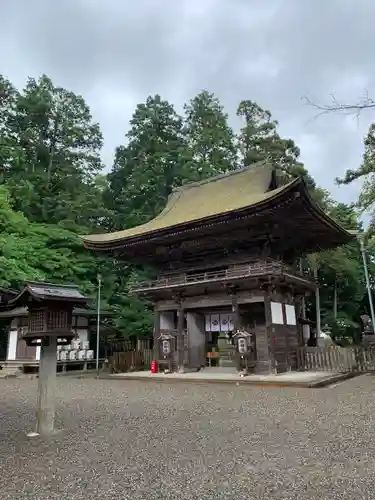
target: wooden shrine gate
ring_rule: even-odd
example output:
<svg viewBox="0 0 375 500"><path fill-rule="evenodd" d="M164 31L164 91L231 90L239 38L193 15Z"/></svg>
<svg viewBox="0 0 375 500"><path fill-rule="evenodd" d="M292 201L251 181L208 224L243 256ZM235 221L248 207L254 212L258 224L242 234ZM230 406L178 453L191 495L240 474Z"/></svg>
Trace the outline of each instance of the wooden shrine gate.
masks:
<svg viewBox="0 0 375 500"><path fill-rule="evenodd" d="M325 371L341 373L358 372L358 373L375 372L375 349L369 347L357 346L343 347L335 346L323 347L325 348L313 347L299 347L297 350L297 369L307 371Z"/></svg>

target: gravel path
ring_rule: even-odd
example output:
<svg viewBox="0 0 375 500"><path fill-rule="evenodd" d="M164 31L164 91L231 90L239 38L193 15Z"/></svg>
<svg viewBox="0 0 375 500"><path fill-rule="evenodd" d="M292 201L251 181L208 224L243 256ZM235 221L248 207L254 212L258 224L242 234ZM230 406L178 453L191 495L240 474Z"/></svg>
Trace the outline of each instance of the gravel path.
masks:
<svg viewBox="0 0 375 500"><path fill-rule="evenodd" d="M363 376L342 383L332 388L314 390L265 388L210 385L174 384L170 387L165 383L63 378L58 379L58 425L64 429L51 440L27 439L24 431L32 430L36 397L36 381L27 379L0 380L1 399L0 416L0 499L60 499L133 499L177 499L181 500L230 499L240 500L271 499L375 499L375 376Z"/></svg>

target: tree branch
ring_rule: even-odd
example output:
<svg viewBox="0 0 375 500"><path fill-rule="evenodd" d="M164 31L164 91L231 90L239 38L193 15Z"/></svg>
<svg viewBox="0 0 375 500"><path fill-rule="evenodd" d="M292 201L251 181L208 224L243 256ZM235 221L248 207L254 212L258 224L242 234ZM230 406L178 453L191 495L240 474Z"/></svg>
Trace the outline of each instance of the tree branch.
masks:
<svg viewBox="0 0 375 500"><path fill-rule="evenodd" d="M318 111L316 118L324 114L341 112L348 115L355 114L358 118L362 110L366 109L375 108L375 100L369 97L367 90L365 90L364 96L356 103L350 104L346 104L338 101L334 94L330 95L331 99L331 103L321 103L313 101L307 96L302 96L302 101L306 104L311 106Z"/></svg>

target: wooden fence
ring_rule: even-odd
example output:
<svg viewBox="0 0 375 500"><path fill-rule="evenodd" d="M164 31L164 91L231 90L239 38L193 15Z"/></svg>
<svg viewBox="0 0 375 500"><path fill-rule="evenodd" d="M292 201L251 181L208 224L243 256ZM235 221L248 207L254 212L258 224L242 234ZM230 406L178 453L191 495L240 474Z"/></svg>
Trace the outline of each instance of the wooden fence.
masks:
<svg viewBox="0 0 375 500"><path fill-rule="evenodd" d="M326 371L342 373L355 372L366 372L375 371L375 350L359 346L342 347L336 346L330 346L325 348L313 347L298 347L297 358L298 369L312 371Z"/></svg>
<svg viewBox="0 0 375 500"><path fill-rule="evenodd" d="M149 370L152 359L152 349L146 349L139 351L135 350L129 351L121 351L115 352L110 356L108 357L108 361L109 367L111 372L116 373L132 371L136 371Z"/></svg>
<svg viewBox="0 0 375 500"><path fill-rule="evenodd" d="M108 355L111 356L115 352L141 351L149 349L152 349L153 345L152 339L134 339L130 340L113 341L109 342L105 345Z"/></svg>

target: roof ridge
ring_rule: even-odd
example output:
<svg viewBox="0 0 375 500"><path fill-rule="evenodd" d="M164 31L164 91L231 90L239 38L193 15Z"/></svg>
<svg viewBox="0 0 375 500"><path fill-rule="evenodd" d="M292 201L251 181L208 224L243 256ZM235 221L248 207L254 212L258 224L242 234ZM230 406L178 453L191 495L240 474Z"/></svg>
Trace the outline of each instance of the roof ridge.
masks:
<svg viewBox="0 0 375 500"><path fill-rule="evenodd" d="M183 194L185 192L190 188L199 187L203 185L218 181L250 170L257 169L265 166L269 166L273 169L272 165L270 165L268 159L262 160L235 170L224 173L198 181L191 182L181 186L174 188L169 196L166 204L163 210L159 214L155 216L152 220L156 220L162 218L172 210L176 204Z"/></svg>
<svg viewBox="0 0 375 500"><path fill-rule="evenodd" d="M213 182L245 172L252 169L266 166L270 166L273 168L269 163L268 159L262 160L235 170L230 171L223 173L197 181L193 181L186 184L173 188L170 196L174 195L173 194L181 192L190 188L197 187L209 183Z"/></svg>
<svg viewBox="0 0 375 500"><path fill-rule="evenodd" d="M26 281L25 284L26 286L30 285L34 286L38 286L45 287L45 286L63 288L75 288L79 289L79 286L75 284L60 284L48 282L28 281Z"/></svg>

